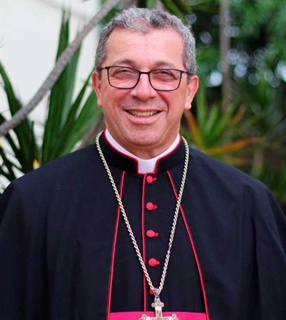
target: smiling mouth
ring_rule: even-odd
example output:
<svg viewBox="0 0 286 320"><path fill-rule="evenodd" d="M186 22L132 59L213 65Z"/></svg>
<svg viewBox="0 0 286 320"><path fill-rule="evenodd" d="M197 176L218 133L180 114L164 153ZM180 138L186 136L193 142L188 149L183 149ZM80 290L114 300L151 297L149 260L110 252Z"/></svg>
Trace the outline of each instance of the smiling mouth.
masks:
<svg viewBox="0 0 286 320"><path fill-rule="evenodd" d="M142 117L140 118L146 117L150 117L155 115L159 113L161 111L143 111L127 110L127 112L136 117Z"/></svg>

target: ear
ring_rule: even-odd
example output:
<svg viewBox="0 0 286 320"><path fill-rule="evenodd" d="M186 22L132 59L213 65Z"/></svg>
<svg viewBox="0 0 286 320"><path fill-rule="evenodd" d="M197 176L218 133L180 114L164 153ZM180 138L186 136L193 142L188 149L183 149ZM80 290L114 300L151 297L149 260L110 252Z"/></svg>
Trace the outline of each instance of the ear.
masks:
<svg viewBox="0 0 286 320"><path fill-rule="evenodd" d="M185 105L185 110L189 110L191 108L191 104L197 91L199 87L199 80L198 76L195 75L191 77L192 78L188 81L187 88L186 98Z"/></svg>
<svg viewBox="0 0 286 320"><path fill-rule="evenodd" d="M101 90L101 80L99 76L98 72L93 72L92 75L92 85L94 90L97 97L97 103L98 107L102 107Z"/></svg>

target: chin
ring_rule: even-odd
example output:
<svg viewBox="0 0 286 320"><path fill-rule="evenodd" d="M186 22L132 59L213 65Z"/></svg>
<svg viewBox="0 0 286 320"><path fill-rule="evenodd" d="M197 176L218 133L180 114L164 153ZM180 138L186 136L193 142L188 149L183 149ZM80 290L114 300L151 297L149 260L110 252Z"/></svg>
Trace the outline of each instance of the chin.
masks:
<svg viewBox="0 0 286 320"><path fill-rule="evenodd" d="M151 137L149 136L148 138L148 134L143 135L145 136L139 137L134 137L131 139L129 139L129 144L133 146L133 148L139 148L149 150L147 149L153 148L151 149L157 148L161 145L161 141L163 141L159 138Z"/></svg>

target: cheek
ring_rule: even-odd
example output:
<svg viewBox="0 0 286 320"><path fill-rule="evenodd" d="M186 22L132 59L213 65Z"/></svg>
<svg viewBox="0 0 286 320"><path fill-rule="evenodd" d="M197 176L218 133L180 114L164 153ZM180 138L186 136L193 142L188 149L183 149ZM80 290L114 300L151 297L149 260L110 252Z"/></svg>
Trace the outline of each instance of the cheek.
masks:
<svg viewBox="0 0 286 320"><path fill-rule="evenodd" d="M117 101L123 97L125 94L126 96L126 90L119 89L109 86L111 85L106 84L106 85L103 92L104 92L104 95L107 101L111 100L113 101Z"/></svg>
<svg viewBox="0 0 286 320"><path fill-rule="evenodd" d="M124 106L124 92L119 92L121 91L114 89L117 91L112 90L112 87L111 90L105 90L103 94L102 95L102 108L104 113L114 114L121 110L123 108L120 106Z"/></svg>
<svg viewBox="0 0 286 320"><path fill-rule="evenodd" d="M182 94L174 95L174 96L169 98L167 102L169 107L169 112L173 115L177 114L179 115L184 111L185 105L185 100L183 97L183 92Z"/></svg>

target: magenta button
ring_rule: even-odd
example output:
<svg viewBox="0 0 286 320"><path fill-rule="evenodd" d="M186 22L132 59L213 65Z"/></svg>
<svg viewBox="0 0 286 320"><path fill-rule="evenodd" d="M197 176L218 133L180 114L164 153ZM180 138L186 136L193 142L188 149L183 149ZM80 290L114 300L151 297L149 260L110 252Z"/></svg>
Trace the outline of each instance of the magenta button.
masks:
<svg viewBox="0 0 286 320"><path fill-rule="evenodd" d="M153 202L148 202L146 205L147 210L151 211L152 210L157 209L157 206L152 203Z"/></svg>
<svg viewBox="0 0 286 320"><path fill-rule="evenodd" d="M146 234L149 238L158 237L156 236L160 235L152 230L148 230L146 233Z"/></svg>
<svg viewBox="0 0 286 320"><path fill-rule="evenodd" d="M147 176L147 178L146 179L148 184L150 184L157 180L157 178L151 176Z"/></svg>
<svg viewBox="0 0 286 320"><path fill-rule="evenodd" d="M155 260L157 259L152 258L151 259L150 258L148 262L149 266L154 267L160 264L160 261Z"/></svg>

